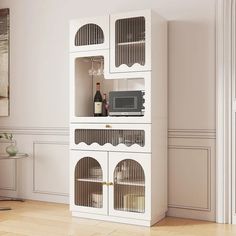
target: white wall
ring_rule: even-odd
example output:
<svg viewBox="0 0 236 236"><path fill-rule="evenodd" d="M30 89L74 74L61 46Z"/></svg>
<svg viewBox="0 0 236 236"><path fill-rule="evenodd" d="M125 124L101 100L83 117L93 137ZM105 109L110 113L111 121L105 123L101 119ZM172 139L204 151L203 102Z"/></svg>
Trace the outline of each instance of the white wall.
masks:
<svg viewBox="0 0 236 236"><path fill-rule="evenodd" d="M69 95L69 82L68 23L70 19L108 14L114 12L151 8L157 11L169 21L169 143L170 147L169 158L169 215L199 218L203 219L214 220L215 210L215 156L214 152L215 148L215 0L209 0L123 0L115 1L103 0L97 1L63 0L0 0L0 8L10 7L11 52L10 67L11 79L10 98L11 104L10 117L0 119L0 129L13 131L19 143L21 150L30 153L32 158L28 160L20 161L18 165L18 183L13 177L6 187L5 177L1 175L0 188L0 193L14 195L19 194L27 198L55 201L67 201L67 195L68 153ZM43 164L48 172L50 167L54 177L63 172L63 187L54 178L44 185L40 180L40 176L43 172ZM57 159L57 164L51 165ZM64 170L60 168L64 165Z"/></svg>

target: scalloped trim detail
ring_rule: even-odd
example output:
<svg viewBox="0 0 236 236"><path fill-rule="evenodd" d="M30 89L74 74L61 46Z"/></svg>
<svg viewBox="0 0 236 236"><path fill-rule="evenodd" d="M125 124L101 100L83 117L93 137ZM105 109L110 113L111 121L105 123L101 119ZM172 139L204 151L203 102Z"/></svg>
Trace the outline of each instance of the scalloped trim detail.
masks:
<svg viewBox="0 0 236 236"><path fill-rule="evenodd" d="M131 147L136 145L137 146L143 147L146 145L141 146L140 144L136 143L135 143L131 145L127 145L123 143L120 143L116 145L113 145L110 143L99 144L98 142L93 142L89 143L83 142L78 142L80 143L76 143L74 144L79 145L84 144L89 146L92 145L104 146L107 145L111 146L116 147L120 145L120 146Z"/></svg>

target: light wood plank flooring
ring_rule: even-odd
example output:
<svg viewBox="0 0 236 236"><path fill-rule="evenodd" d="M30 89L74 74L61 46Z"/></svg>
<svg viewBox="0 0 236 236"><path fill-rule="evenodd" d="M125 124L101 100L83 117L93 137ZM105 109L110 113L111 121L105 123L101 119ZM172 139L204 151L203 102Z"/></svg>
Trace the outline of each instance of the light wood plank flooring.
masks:
<svg viewBox="0 0 236 236"><path fill-rule="evenodd" d="M150 228L148 227L142 227L101 221L73 218L70 214L68 205L33 201L28 201L24 202L0 202L0 206L10 206L14 209L10 211L0 211L0 236L107 236L105 235L114 236L192 236L221 236L236 235L236 225L226 225L209 222L174 218L168 217L156 225Z"/></svg>

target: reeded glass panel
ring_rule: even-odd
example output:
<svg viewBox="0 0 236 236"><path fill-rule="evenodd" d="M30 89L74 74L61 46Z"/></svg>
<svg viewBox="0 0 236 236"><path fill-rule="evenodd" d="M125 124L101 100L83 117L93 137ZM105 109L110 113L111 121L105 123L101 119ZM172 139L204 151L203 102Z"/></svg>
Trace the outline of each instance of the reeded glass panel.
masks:
<svg viewBox="0 0 236 236"><path fill-rule="evenodd" d="M114 145L112 146L116 146L122 143L126 145L127 146L131 146L134 144L136 144L142 147L145 145L145 134L144 130L119 130L111 129L113 130L93 129L76 129L75 132L75 144L78 144L83 142L89 145L93 143L98 143L99 145L103 145L107 143Z"/></svg>
<svg viewBox="0 0 236 236"><path fill-rule="evenodd" d="M77 164L75 170L75 205L90 207L98 208L102 208L103 206L103 188L102 181L103 175L102 170L100 165L94 158L88 157L83 157Z"/></svg>
<svg viewBox="0 0 236 236"><path fill-rule="evenodd" d="M75 46L92 45L96 44L100 44L104 43L104 35L102 30L98 25L94 24L87 24L83 26L77 31L75 38Z"/></svg>
<svg viewBox="0 0 236 236"><path fill-rule="evenodd" d="M116 167L114 173L114 209L116 210L141 213L145 212L145 177L143 169L139 163L133 160L127 159L120 162Z"/></svg>
<svg viewBox="0 0 236 236"><path fill-rule="evenodd" d="M134 64L137 63L141 65L145 65L145 18L143 17L135 17L133 18L129 18L117 20L115 24L115 66L118 67L123 64L125 64L130 67Z"/></svg>

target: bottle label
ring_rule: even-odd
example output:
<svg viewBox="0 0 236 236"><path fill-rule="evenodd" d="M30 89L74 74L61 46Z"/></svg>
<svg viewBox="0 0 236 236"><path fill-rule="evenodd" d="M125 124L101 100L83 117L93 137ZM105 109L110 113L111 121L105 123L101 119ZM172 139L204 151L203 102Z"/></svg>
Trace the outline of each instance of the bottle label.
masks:
<svg viewBox="0 0 236 236"><path fill-rule="evenodd" d="M94 113L97 114L101 114L102 112L102 102L95 102L94 105Z"/></svg>

